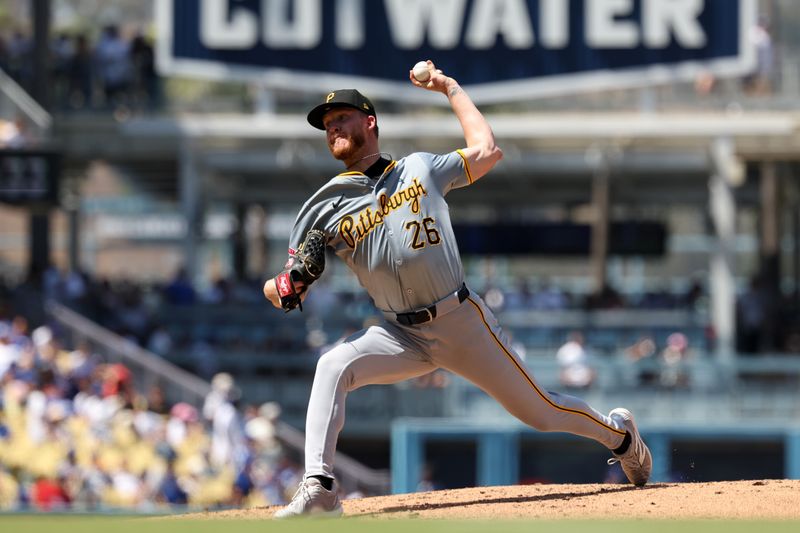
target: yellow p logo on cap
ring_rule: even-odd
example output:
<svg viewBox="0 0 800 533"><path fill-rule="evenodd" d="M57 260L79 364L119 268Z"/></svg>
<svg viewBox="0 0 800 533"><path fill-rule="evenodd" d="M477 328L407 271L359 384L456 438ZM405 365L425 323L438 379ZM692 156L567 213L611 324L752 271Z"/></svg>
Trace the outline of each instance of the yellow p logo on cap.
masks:
<svg viewBox="0 0 800 533"><path fill-rule="evenodd" d="M335 92L332 92L328 94L326 98L326 103L329 103L334 97L335 96Z"/></svg>

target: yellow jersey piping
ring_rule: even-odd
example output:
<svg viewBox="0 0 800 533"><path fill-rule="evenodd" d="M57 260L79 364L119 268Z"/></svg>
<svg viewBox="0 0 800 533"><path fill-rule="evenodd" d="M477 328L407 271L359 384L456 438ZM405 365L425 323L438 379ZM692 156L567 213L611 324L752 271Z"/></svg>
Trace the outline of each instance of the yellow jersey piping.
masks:
<svg viewBox="0 0 800 533"><path fill-rule="evenodd" d="M387 166L382 174L387 174L393 170L397 163L397 161L396 160L392 160L388 166L387 164Z"/></svg>
<svg viewBox="0 0 800 533"><path fill-rule="evenodd" d="M469 184L472 184L474 180L473 180L469 165L468 159L467 158L461 149L456 150L456 151L464 161L465 173Z"/></svg>

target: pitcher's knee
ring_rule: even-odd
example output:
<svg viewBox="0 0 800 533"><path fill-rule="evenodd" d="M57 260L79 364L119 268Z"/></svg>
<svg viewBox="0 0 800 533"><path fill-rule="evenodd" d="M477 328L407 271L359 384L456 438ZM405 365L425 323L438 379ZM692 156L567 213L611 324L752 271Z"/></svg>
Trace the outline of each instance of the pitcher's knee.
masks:
<svg viewBox="0 0 800 533"><path fill-rule="evenodd" d="M321 356L317 362L316 369L317 374L331 375L340 374L343 369L347 367L347 361L339 355L340 352L335 348L332 350L327 352Z"/></svg>

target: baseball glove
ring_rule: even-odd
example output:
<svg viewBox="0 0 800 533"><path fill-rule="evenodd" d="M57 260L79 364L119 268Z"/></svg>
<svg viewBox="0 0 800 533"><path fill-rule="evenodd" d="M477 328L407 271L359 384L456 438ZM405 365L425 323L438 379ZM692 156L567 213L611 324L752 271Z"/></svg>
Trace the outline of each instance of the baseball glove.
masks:
<svg viewBox="0 0 800 533"><path fill-rule="evenodd" d="M275 280L282 308L287 312L297 307L302 311L301 295L305 292L310 285L320 277L325 267L325 255L326 241L325 234L319 230L312 229L307 234L305 239L292 259L288 268L276 276ZM302 281L304 285L302 289L296 291L294 281Z"/></svg>

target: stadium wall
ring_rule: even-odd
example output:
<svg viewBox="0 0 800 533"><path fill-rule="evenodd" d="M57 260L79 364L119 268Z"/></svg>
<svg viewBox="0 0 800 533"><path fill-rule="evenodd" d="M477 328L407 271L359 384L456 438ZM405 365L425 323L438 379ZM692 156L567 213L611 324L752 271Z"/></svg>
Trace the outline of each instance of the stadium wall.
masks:
<svg viewBox="0 0 800 533"><path fill-rule="evenodd" d="M580 482L584 483L617 482L620 477L612 470L607 470L602 459L610 456L605 449L587 440L561 433L542 433L521 425L492 425L454 419L424 419L405 418L394 421L391 434L392 493L418 492L424 482L433 488L504 485L540 482ZM702 426L689 427L676 425L652 426L643 425L640 429L653 454L652 482L702 481L777 478L800 479L800 426L733 425L716 427Z"/></svg>

